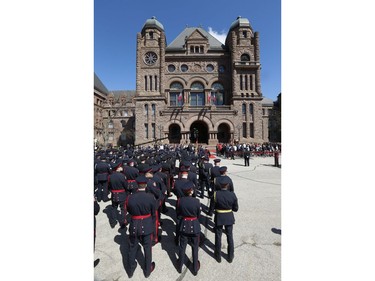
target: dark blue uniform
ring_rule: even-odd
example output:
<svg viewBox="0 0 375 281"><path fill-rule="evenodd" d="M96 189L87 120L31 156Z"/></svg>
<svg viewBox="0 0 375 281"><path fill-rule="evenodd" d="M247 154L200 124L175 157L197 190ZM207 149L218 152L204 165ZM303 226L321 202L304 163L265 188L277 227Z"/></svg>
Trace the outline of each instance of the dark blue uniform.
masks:
<svg viewBox="0 0 375 281"><path fill-rule="evenodd" d="M140 175L138 169L132 166L124 166L124 168L123 172L127 179L128 187L128 188L131 193L135 192L137 187L136 178Z"/></svg>
<svg viewBox="0 0 375 281"><path fill-rule="evenodd" d="M211 212L215 209L215 216L214 220L215 224L215 257L219 263L221 260L221 240L223 229L224 226L227 238L228 246L228 261L232 262L234 255L233 229L233 227L235 220L233 212L238 212L238 201L235 193L230 191L226 189L222 189L214 192L213 199L211 202L210 208Z"/></svg>
<svg viewBox="0 0 375 281"><path fill-rule="evenodd" d="M128 187L127 180L124 174L120 172L114 172L109 176L108 187L112 195L112 205L111 212L109 220L110 220L110 224L112 228L116 225L117 217L117 210L120 206L120 223L121 227L124 227L126 223L125 216L124 206L126 198L128 191Z"/></svg>
<svg viewBox="0 0 375 281"><path fill-rule="evenodd" d="M104 201L105 202L109 200L108 197L108 177L111 172L111 168L110 164L105 162L106 161L102 161L98 163L96 163L94 169L96 178L98 183L97 188L96 197L98 202Z"/></svg>
<svg viewBox="0 0 375 281"><path fill-rule="evenodd" d="M179 252L179 256L178 271L181 273L185 260L185 253L187 244L190 242L192 246L193 262L193 272L195 276L199 270L200 264L198 258L199 241L200 233L201 229L199 220L201 209L199 200L190 196L185 196L178 199L177 206L176 210L179 221L179 231L180 235Z"/></svg>
<svg viewBox="0 0 375 281"><path fill-rule="evenodd" d="M131 217L129 229L129 241L130 245L129 254L129 263L132 277L132 275L137 265L135 260L138 247L138 243L141 243L143 247L145 259L145 269L146 277L148 277L152 271L155 265L152 262L152 236L155 230L154 228L156 219L155 210L156 202L153 195L142 190L137 191L129 196L126 202L126 208Z"/></svg>
<svg viewBox="0 0 375 281"><path fill-rule="evenodd" d="M213 166L212 164L207 162L204 162L200 164L199 169L199 178L200 192L200 197L203 198L204 196L204 191L206 188L207 192L208 193L209 193L210 183L210 171ZM205 161L208 161L208 158L206 158Z"/></svg>

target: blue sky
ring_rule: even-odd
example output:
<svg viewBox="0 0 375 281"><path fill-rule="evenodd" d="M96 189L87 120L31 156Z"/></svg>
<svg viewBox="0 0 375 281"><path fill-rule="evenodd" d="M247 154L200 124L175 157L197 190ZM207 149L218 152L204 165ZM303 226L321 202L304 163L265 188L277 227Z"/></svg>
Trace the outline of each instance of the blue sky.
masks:
<svg viewBox="0 0 375 281"><path fill-rule="evenodd" d="M260 41L260 57L262 66L261 75L262 91L264 96L276 100L277 95L281 92L281 4L280 0L238 0L226 1L222 0L210 1L198 0L182 1L174 0L154 1L94 0L94 71L109 90L135 90L136 69L135 65L136 55L136 36L141 30L146 20L154 16L163 24L168 45L187 27L201 26L220 40L224 40L231 24L239 16L247 18L255 31L259 31Z"/></svg>

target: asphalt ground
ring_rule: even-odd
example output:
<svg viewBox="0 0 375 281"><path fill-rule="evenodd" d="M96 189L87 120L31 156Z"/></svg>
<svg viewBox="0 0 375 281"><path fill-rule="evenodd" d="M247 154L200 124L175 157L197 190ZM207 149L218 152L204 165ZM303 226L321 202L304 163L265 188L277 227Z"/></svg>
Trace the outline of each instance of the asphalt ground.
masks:
<svg viewBox="0 0 375 281"><path fill-rule="evenodd" d="M163 224L162 240L152 248L152 258L156 265L155 270L150 274L149 280L233 280L274 281L281 280L281 167L275 167L273 157L251 157L249 167L244 167L244 161L241 157L233 160L220 158L222 166L228 166L228 175L233 179L234 189L239 201L239 210L235 214L236 222L233 229L234 243L234 259L232 263L227 262L227 246L225 233L222 238L222 262L218 263L214 258L214 246L213 217L208 217L202 210L201 227L206 239L199 249L199 258L201 266L197 276L192 275L192 263L191 246L187 247L186 254L189 258L180 275L176 268L178 253L178 247L174 245L175 218L175 196L168 198L166 204L169 210L166 214L161 214L161 220ZM94 281L129 280L127 255L128 247L128 239L126 230L119 229L119 225L112 229L109 224L107 213L110 206L110 202L100 202L100 213L96 216L97 222L97 232L94 259L98 262L94 270ZM138 265L131 280L145 280L143 269L143 253L140 246L137 257ZM203 211L209 205L209 199L205 197L201 201Z"/></svg>

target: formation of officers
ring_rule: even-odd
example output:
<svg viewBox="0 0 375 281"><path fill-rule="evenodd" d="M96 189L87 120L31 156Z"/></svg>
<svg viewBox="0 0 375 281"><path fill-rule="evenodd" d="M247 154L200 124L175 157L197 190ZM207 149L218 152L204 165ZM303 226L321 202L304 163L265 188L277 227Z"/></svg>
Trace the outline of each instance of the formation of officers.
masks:
<svg viewBox="0 0 375 281"><path fill-rule="evenodd" d="M210 162L209 151L201 149L195 151L188 148L180 149L159 149L150 147L146 149L114 149L100 150L95 153L94 174L94 193L97 201L111 201L109 219L109 224L113 228L119 223L120 228L128 230L129 240L128 264L129 268L129 277L132 277L137 266L136 255L139 243L143 246L145 275L147 279L155 268L155 263L152 259L152 247L160 241L163 226L160 220L161 213L167 213L166 201L168 197L176 196L175 210L177 219L174 240L178 249L178 260L177 269L180 274L185 263L185 252L188 244L192 246L193 260L193 274L197 275L200 268L200 262L198 258L199 247L204 241L204 237L201 232L200 219L202 210L199 198L206 196L210 199L206 211L208 216L214 215L215 247L214 253L216 261L221 263L221 243L223 230L227 237L228 247L227 251L229 264L234 259L233 225L235 221L233 212L238 212L238 201L234 191L234 186L232 180L227 174L227 167L221 166L220 159L214 159L214 165Z"/></svg>

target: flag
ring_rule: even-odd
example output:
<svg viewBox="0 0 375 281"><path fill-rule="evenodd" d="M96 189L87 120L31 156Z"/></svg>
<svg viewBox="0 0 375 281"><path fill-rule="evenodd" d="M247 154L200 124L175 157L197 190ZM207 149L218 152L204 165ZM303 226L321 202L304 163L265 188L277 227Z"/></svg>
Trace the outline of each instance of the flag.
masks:
<svg viewBox="0 0 375 281"><path fill-rule="evenodd" d="M217 102L216 101L216 94L214 93L213 97L212 100L213 98L213 103Z"/></svg>
<svg viewBox="0 0 375 281"><path fill-rule="evenodd" d="M212 93L211 92L208 96L208 104L209 102L210 104L211 98Z"/></svg>
<svg viewBox="0 0 375 281"><path fill-rule="evenodd" d="M178 101L182 101L182 93L180 93L178 97Z"/></svg>

